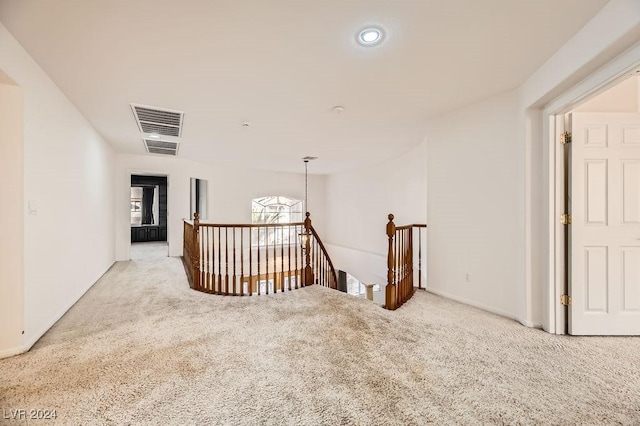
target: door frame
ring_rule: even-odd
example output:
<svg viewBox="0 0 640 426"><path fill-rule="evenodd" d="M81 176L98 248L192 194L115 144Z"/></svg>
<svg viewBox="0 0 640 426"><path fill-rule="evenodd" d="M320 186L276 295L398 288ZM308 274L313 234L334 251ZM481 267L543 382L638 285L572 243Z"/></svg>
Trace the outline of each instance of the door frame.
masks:
<svg viewBox="0 0 640 426"><path fill-rule="evenodd" d="M617 57L546 105L543 109L542 122L543 146L542 150L543 166L546 170L546 177L543 169L543 190L546 194L547 207L546 222L548 247L547 248L547 285L545 290L543 303L545 307L543 323L547 332L555 334L566 334L565 325L568 319L559 298L564 292L566 264L565 259L566 243L564 239L564 226L559 223L560 215L564 213L565 187L564 176L565 168L564 164L563 147L559 142L560 136L565 130L565 115L580 104L605 91L632 75L639 75L635 72L640 66L640 43Z"/></svg>
<svg viewBox="0 0 640 426"><path fill-rule="evenodd" d="M133 169L129 168L126 173L127 179L127 200L128 198L127 207L130 203L131 177L133 175L147 176L166 177L167 181L167 253L167 257L170 257L171 253L170 248L170 210L169 206L170 178L170 174L162 172L141 171L138 169ZM131 246L130 227L126 241L126 259L131 260ZM129 215L129 220L126 222L130 225L130 212Z"/></svg>

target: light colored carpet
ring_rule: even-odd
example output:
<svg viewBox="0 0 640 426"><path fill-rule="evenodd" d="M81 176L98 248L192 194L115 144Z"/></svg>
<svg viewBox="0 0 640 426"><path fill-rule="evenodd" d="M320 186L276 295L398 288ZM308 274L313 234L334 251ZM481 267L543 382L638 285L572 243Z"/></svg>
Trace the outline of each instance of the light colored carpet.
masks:
<svg viewBox="0 0 640 426"><path fill-rule="evenodd" d="M131 260L140 260L161 257L167 257L169 248L167 242L140 242L136 243L131 243L131 249L130 256Z"/></svg>
<svg viewBox="0 0 640 426"><path fill-rule="evenodd" d="M0 411L14 409L57 409L58 424L330 424L607 424L640 424L640 338L579 338L555 336L521 326L513 321L422 292L396 312L386 311L368 301L317 286L269 296L222 297L189 290L179 258L154 257L117 263L28 353L0 361ZM21 424L15 421L0 418L5 424ZM46 421L33 421L29 424L51 424Z"/></svg>

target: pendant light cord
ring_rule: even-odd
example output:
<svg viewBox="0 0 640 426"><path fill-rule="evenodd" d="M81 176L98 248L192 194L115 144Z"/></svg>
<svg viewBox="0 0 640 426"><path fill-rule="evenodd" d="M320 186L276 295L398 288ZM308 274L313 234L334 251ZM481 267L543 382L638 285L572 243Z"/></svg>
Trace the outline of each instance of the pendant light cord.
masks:
<svg viewBox="0 0 640 426"><path fill-rule="evenodd" d="M303 218L305 213L308 212L308 201L307 197L308 191L308 161L310 160L306 160L304 161L305 165L305 211L303 214Z"/></svg>

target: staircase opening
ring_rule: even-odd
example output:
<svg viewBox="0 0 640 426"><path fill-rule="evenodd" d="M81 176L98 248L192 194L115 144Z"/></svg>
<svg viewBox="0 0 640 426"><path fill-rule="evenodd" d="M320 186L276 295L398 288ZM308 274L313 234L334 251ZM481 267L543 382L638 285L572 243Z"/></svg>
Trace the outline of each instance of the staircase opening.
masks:
<svg viewBox="0 0 640 426"><path fill-rule="evenodd" d="M306 213L305 222L277 223L278 214L269 216L269 224L217 224L201 222L197 212L193 221L184 221L184 230L183 261L190 285L193 289L209 293L229 295L259 295L283 292L315 284L337 289L337 278L335 269L321 240L311 223L310 214Z"/></svg>

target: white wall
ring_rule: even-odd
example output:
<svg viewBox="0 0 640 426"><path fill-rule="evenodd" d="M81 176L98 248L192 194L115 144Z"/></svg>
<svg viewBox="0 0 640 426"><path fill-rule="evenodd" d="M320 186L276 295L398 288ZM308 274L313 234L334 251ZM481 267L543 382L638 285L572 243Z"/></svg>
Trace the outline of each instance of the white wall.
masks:
<svg viewBox="0 0 640 426"><path fill-rule="evenodd" d="M516 138L518 131L517 109L518 97L514 90L431 120L428 124L428 216L429 234L428 257L428 282L430 291L514 318L519 317L524 306L523 283L524 236L521 206L523 197L520 174L523 154Z"/></svg>
<svg viewBox="0 0 640 426"><path fill-rule="evenodd" d="M386 261L388 242L386 231L387 217L389 213L394 213L396 226L418 223L426 223L427 212L426 207L426 177L427 173L426 144L422 143L408 152L386 162L375 165L346 172L334 174L327 177L327 236L325 243L336 269L344 270L364 283L386 284Z"/></svg>
<svg viewBox="0 0 640 426"><path fill-rule="evenodd" d="M500 113L495 108L505 99L503 94L476 105L460 109L430 122L428 135L429 147L429 240L431 249L429 253L429 287L432 291L515 318L527 325L536 326L541 324L546 314L547 258L546 220L546 168L543 164L542 141L542 112L538 109L527 109L522 104L521 89L510 94L511 99ZM481 180L469 184L476 188L486 179L495 179L494 173L502 169L502 164L508 161L515 167L510 177L504 176L497 180L515 186L515 190L501 195L511 204L511 209L493 209L493 215L486 213L492 203L482 206L478 201L478 191L456 186L456 178L461 170L467 173L473 169L466 163L456 163L459 154L464 148L454 143L461 135L466 133L467 146L491 146L502 144L506 158L492 158L493 148L486 155L479 151L474 153L488 164L487 172L475 173ZM457 212L464 206L477 215L477 205L481 205L480 213L486 217L485 223L494 216L516 231L508 238L495 238L485 233L484 249L478 248L471 229L468 236L455 236L459 226L451 223L447 238L442 235L441 219L455 221ZM508 272L492 263L501 256L494 257L494 253L504 253L505 246L514 252L505 266L518 265L518 271L511 270L510 275L515 278L513 288L501 289L498 280L492 282L485 295L475 293L472 272L470 285L458 284L467 272L462 264L466 262L465 257L473 258L482 269L503 275ZM623 103L614 101L611 95L595 98L588 108L619 108ZM453 275L450 283L434 279L439 270L445 270ZM445 248L447 244L457 244L454 256ZM483 250L490 260L474 257ZM448 151L449 159L444 162L440 150ZM500 228L495 224L488 226L477 224L487 230ZM454 206L446 212L447 201ZM632 84L627 84L624 89L632 91ZM447 142L443 145L434 145L438 140ZM469 115L476 116L479 120L473 120ZM436 192L439 185L443 192ZM523 184L526 178L530 184ZM521 269L529 276L523 276ZM441 175L439 184L436 177Z"/></svg>
<svg viewBox="0 0 640 426"><path fill-rule="evenodd" d="M549 300L548 187L546 158L542 107L638 41L640 33L640 2L633 0L613 0L518 89L430 120L427 131L428 153L427 173L428 191L428 288L432 291L514 318L529 326L548 325L551 310L547 310L547 303L557 303L555 297ZM329 241L332 245L330 252L337 262L351 266L362 281L376 280L386 269L380 263L383 234L367 234L363 228L383 228L384 219L365 225L348 219L349 211L336 205L361 196L366 206L373 195L376 177L370 173L328 177ZM375 211L366 221L383 214ZM339 216L337 212L347 213L347 218ZM348 221L343 227L340 220ZM356 241L366 242L360 246Z"/></svg>
<svg viewBox="0 0 640 426"><path fill-rule="evenodd" d="M426 170L428 186L428 288L437 293L514 318L529 326L539 326L548 318L546 290L548 285L548 185L545 158L542 107L638 41L640 33L640 2L633 0L613 0L519 88L430 120L427 129L427 167L414 164L398 173L419 169ZM400 187L407 177L388 176L386 170L395 168L388 163L378 167L333 175L327 178L327 202L329 251L337 267L348 271L364 282L384 281L384 226L389 209L395 213L406 211L379 207L393 204L388 187ZM409 196L413 189L398 195L406 201L420 198ZM416 160L416 156L409 156L399 162ZM418 219L398 217L396 224L406 219L413 221Z"/></svg>
<svg viewBox="0 0 640 426"><path fill-rule="evenodd" d="M541 125L543 116L542 111L535 109L526 109L524 113L524 121L519 121L519 139L524 139L524 158L519 159L523 162L521 178L525 179L520 182L524 195L521 206L521 217L524 222L524 243L525 247L524 258L524 282L520 287L524 290L519 292L522 297L516 302L520 307L520 315L517 319L525 325L539 327L543 325L543 320L548 311L549 306L544 303L546 294L544 283L547 277L547 272L543 266L548 256L546 249L548 243L545 227L544 215L534 213L548 210L542 187L538 185L532 186L530 182L543 182L546 171L542 166L543 150L540 142L543 138Z"/></svg>
<svg viewBox="0 0 640 426"><path fill-rule="evenodd" d="M550 104L558 104L558 99L564 99L570 102L585 96L587 92L575 93L575 88L590 84L592 90L611 80L616 75L603 75L600 70L608 63L628 63L640 61L640 57L616 60L640 41L640 3L636 0L612 0L590 21L563 46L519 88L520 103L517 109L517 118L519 122L525 123L515 143L524 144L525 154L523 166L525 202L525 291L527 295L524 318L519 318L524 324L541 323L547 331L563 333L562 329L556 329L556 308L559 304L555 286L556 268L554 255L550 250L555 224L550 222L558 219L549 202L555 198L551 178L554 172L554 166L550 164L551 153L545 122L549 119L542 111ZM614 72L623 72L622 68Z"/></svg>
<svg viewBox="0 0 640 426"><path fill-rule="evenodd" d="M640 33L640 2L633 0L612 0L519 88L431 120L427 129L428 157L429 288L444 295L512 317L529 326L544 325L547 330L554 311L548 303L557 303L556 295L550 294L549 211L548 149L543 143L545 139L543 107L639 41ZM467 272L471 282L465 281Z"/></svg>
<svg viewBox="0 0 640 426"><path fill-rule="evenodd" d="M0 209L0 269L0 357L19 351L23 342L24 286L23 277L24 255L24 245L23 241L24 229L23 202L24 181L23 162L23 100L22 89L17 86L0 71L0 199L4 200L2 209Z"/></svg>
<svg viewBox="0 0 640 426"><path fill-rule="evenodd" d="M168 176L168 232L170 256L181 256L183 243L183 219L188 218L190 210L190 177L207 180L208 196L208 222L217 223L251 223L251 200L260 196L275 195L285 195L302 200L304 199L304 174L295 174L248 170L208 164L168 157L152 155L118 155L117 166L117 199L115 204L116 220L116 255L118 260L130 260L130 174L155 174ZM325 228L325 177L320 175L309 175L309 189L308 202L313 225L323 240Z"/></svg>
<svg viewBox="0 0 640 426"><path fill-rule="evenodd" d="M22 88L24 99L24 194L22 207L24 212L24 334L23 350L27 349L59 319L114 262L114 154L111 148L9 33L4 26L0 25L0 68ZM29 204L35 210L32 215L27 212Z"/></svg>
<svg viewBox="0 0 640 426"><path fill-rule="evenodd" d="M610 0L596 16L591 20L536 71L520 88L522 106L526 108L535 107L541 108L555 99L627 49L640 40L640 3L636 0Z"/></svg>

